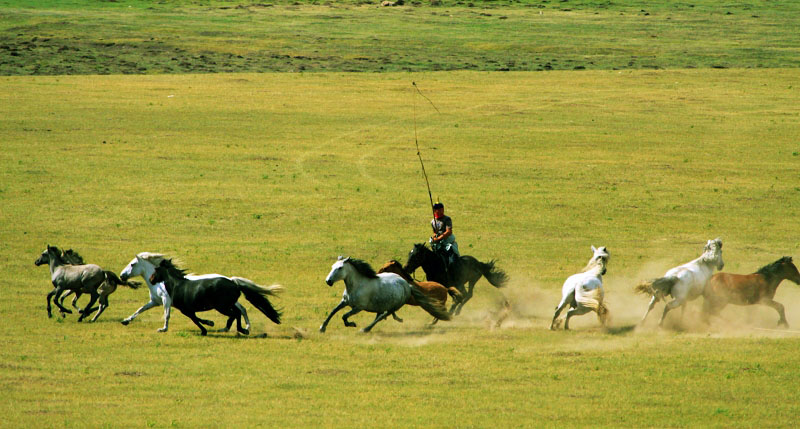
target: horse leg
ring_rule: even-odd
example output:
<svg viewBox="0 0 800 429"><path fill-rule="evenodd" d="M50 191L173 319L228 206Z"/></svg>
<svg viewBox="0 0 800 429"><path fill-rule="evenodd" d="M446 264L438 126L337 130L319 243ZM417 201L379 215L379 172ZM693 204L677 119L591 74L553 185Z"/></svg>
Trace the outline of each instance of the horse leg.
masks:
<svg viewBox="0 0 800 429"><path fill-rule="evenodd" d="M79 316L78 322L80 322L91 313L89 310L94 304L98 299L100 295L95 291L92 291L90 301L84 309L80 317Z"/></svg>
<svg viewBox="0 0 800 429"><path fill-rule="evenodd" d="M389 314L388 310L377 315L374 321L369 325L361 330L361 332L365 333L370 331L374 325L375 325L379 322L387 317L390 313Z"/></svg>
<svg viewBox="0 0 800 429"><path fill-rule="evenodd" d="M106 295L101 295L99 299L100 303L99 309L98 311L92 319L91 322L95 322L102 313L108 306L108 296Z"/></svg>
<svg viewBox="0 0 800 429"><path fill-rule="evenodd" d="M398 317L395 312L392 312L391 314L394 320L400 323L403 323L403 319Z"/></svg>
<svg viewBox="0 0 800 429"><path fill-rule="evenodd" d="M668 312L682 305L684 305L685 301L681 299L674 299L674 300L666 304L661 318L659 322L659 327L662 327L665 319Z"/></svg>
<svg viewBox="0 0 800 429"><path fill-rule="evenodd" d="M564 324L565 330L569 330L569 321L571 317L578 315L582 315L588 313L592 309L578 305L580 306L573 308L568 311L565 320Z"/></svg>
<svg viewBox="0 0 800 429"><path fill-rule="evenodd" d="M207 334L207 330L202 326L201 321L196 315L195 312L188 312L181 310L181 312L192 320L201 331L201 336L206 336Z"/></svg>
<svg viewBox="0 0 800 429"><path fill-rule="evenodd" d="M322 333L324 333L329 322L333 316L333 315L339 311L343 308L347 306L347 302L343 299L330 313L326 318L318 330Z"/></svg>
<svg viewBox="0 0 800 429"><path fill-rule="evenodd" d="M240 310L241 315L244 319L246 325L245 329L249 332L251 326L247 312L244 306L238 302L234 305Z"/></svg>
<svg viewBox="0 0 800 429"><path fill-rule="evenodd" d="M71 302L71 306L77 310L79 310L79 307L77 306L77 302L81 295L80 291L79 293L78 291L73 298Z"/></svg>
<svg viewBox="0 0 800 429"><path fill-rule="evenodd" d="M59 290L58 287L54 287L54 288L51 292L47 294L47 308L48 318L51 318L52 316L51 300L52 298L57 292Z"/></svg>
<svg viewBox="0 0 800 429"><path fill-rule="evenodd" d="M463 294L463 299L458 304L458 306L455 312L455 315L459 315L465 304L468 301L472 298L473 294L474 287L478 280L478 279L469 282L468 290ZM463 284L459 289L463 290Z"/></svg>
<svg viewBox="0 0 800 429"><path fill-rule="evenodd" d="M567 305L574 300L574 291L571 293L566 295L559 304L556 308L552 321L551 320L550 330L557 330L556 321L560 315L560 314Z"/></svg>
<svg viewBox="0 0 800 429"><path fill-rule="evenodd" d="M658 300L656 296L654 294L651 299L647 309L639 324L642 325L644 324L645 320L649 314L653 309L655 305Z"/></svg>
<svg viewBox="0 0 800 429"><path fill-rule="evenodd" d="M161 296L163 304L164 310L164 318L165 322L163 327L156 332L167 332L171 313L171 304L172 300L166 293Z"/></svg>
<svg viewBox="0 0 800 429"><path fill-rule="evenodd" d="M241 325L241 313L237 306L234 305L227 309L216 309L221 313L225 315L229 316L225 329L220 329L220 332L228 332L234 320L237 322L237 331L245 335L249 335L249 330L243 329Z"/></svg>
<svg viewBox="0 0 800 429"><path fill-rule="evenodd" d="M124 325L127 325L140 314L145 311L158 305L159 305L159 303L152 300L151 300L140 308L134 313L125 319L120 322Z"/></svg>
<svg viewBox="0 0 800 429"><path fill-rule="evenodd" d="M355 322L351 322L348 320L350 316L354 315L360 312L362 310L358 309L355 309L355 308L350 311L342 316L342 319L346 327L355 327L357 326Z"/></svg>
<svg viewBox="0 0 800 429"><path fill-rule="evenodd" d="M60 302L60 297L64 290L58 287L55 291L55 295L53 299L53 303L58 307L61 312L63 317L64 314L72 314L72 311L62 306Z"/></svg>
<svg viewBox="0 0 800 429"><path fill-rule="evenodd" d="M199 321L205 325L212 327L214 326L214 322L211 320L198 318L198 322Z"/></svg>
<svg viewBox="0 0 800 429"><path fill-rule="evenodd" d="M778 326L782 326L789 329L789 325L786 319L784 308L784 306L780 303L771 299L767 300L762 300L761 303L770 307L776 310L779 314L780 318L778 322Z"/></svg>
<svg viewBox="0 0 800 429"><path fill-rule="evenodd" d="M63 307L63 302L67 297L75 293L73 290L68 290L67 292L62 295L61 294L60 300Z"/></svg>

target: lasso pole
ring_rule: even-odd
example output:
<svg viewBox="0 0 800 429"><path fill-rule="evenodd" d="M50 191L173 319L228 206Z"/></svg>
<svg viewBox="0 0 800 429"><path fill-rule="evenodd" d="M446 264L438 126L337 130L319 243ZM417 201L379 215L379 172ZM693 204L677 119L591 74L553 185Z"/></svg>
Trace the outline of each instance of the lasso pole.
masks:
<svg viewBox="0 0 800 429"><path fill-rule="evenodd" d="M421 152L419 147L417 133L416 110L416 98L414 98L413 106L414 128L415 146L416 144L417 154L420 162L423 175L425 179L429 198L432 215L433 216L435 211L433 207L433 203L431 190L428 177L425 169L423 160L421 156ZM416 83L412 81L412 84L416 90L418 94L427 100L433 106L436 111L440 113L438 109L432 102L431 100L424 96L416 85ZM435 228L434 231L435 234Z"/></svg>

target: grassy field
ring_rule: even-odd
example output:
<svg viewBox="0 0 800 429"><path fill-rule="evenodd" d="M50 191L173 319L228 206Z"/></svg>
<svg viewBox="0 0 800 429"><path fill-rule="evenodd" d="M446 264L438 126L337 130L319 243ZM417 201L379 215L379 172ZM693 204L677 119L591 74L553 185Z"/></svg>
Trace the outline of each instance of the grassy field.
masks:
<svg viewBox="0 0 800 429"><path fill-rule="evenodd" d="M380 8L375 1L314 2L310 1L168 1L130 0L104 1L0 0L0 75L137 74L240 72L409 71L464 70L505 71L719 68L800 67L800 2L789 0L749 0L722 4L716 0L696 0L691 2L578 0L502 1L439 1L409 2L404 7Z"/></svg>
<svg viewBox="0 0 800 429"><path fill-rule="evenodd" d="M656 316L642 329L628 329L645 310L646 298L630 296L634 283L698 256L706 239L722 236L727 272L751 272L783 255L797 255L800 199L800 100L797 69L552 72L548 73L266 74L0 77L0 270L4 279L0 302L1 426L78 427L315 426L371 425L445 427L571 426L792 426L798 413L798 340L793 331L770 332L778 318L771 310L732 308L723 313L731 324L692 325L698 304L687 310L687 322L662 331L655 328ZM50 288L46 268L32 265L47 243L77 249L87 260L119 272L138 251L169 252L195 272L218 272L286 285L284 325L275 326L249 306L257 339L220 334L201 337L188 319L174 311L169 333L157 334L163 312L155 308L128 326L118 324L147 300L147 292L118 289L98 323L76 324L76 317L46 319L44 300ZM434 195L446 202L463 253L485 260L496 258L513 279L504 293L514 310L499 329L490 329L502 294L483 281L460 318L427 330L428 316L415 308L400 310L405 323L381 322L372 335L361 335L335 318L324 336L315 330L339 298L343 285L327 286L322 282L337 255L346 253L377 265L390 258L404 259L412 244L427 239L429 206L413 143L414 116ZM608 246L612 256L605 282L614 328L601 331L592 315L576 319L573 333L546 330L562 281L587 263L590 245ZM800 291L790 283L777 291L793 326L800 326ZM442 113L413 94L413 79ZM362 327L372 316L354 317Z"/></svg>

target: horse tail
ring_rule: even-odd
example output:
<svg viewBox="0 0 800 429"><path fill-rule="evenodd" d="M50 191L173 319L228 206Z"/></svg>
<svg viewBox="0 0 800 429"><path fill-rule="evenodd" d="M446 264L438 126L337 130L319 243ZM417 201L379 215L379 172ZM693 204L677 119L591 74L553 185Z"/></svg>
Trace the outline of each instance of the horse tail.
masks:
<svg viewBox="0 0 800 429"><path fill-rule="evenodd" d="M610 321L610 314L608 308L605 304L601 302L597 309L597 316L599 320L604 327L607 327Z"/></svg>
<svg viewBox="0 0 800 429"><path fill-rule="evenodd" d="M248 279L240 277L229 277L232 281L241 287L246 287L253 288L264 291L264 295L274 296L278 296L279 293L284 291L284 287L277 284L269 286L263 286L256 283Z"/></svg>
<svg viewBox="0 0 800 429"><path fill-rule="evenodd" d="M452 298L455 302L460 302L463 300L463 296L459 290L457 288L453 287L448 287L447 290L448 293Z"/></svg>
<svg viewBox="0 0 800 429"><path fill-rule="evenodd" d="M121 280L113 271L104 271L106 281L115 286L117 285L121 285L129 287L132 289L136 289L140 287L142 283L137 281L130 281L132 280L125 281Z"/></svg>
<svg viewBox="0 0 800 429"><path fill-rule="evenodd" d="M412 297L416 300L419 306L435 318L442 320L451 320L451 316L442 302L431 298L423 293L416 284L410 284L411 293Z"/></svg>
<svg viewBox="0 0 800 429"><path fill-rule="evenodd" d="M637 285L634 289L635 292L649 295L656 297L657 300L661 299L665 296L671 294L672 287L677 283L678 279L677 277L663 277L652 280L644 281Z"/></svg>
<svg viewBox="0 0 800 429"><path fill-rule="evenodd" d="M283 287L279 285L267 286L258 285L246 279L238 278L232 278L232 280L240 288L246 299L276 324L280 324L281 312L275 309L266 297L268 295L276 295L277 291L282 291Z"/></svg>
<svg viewBox="0 0 800 429"><path fill-rule="evenodd" d="M505 286L510 277L506 273L495 266L495 260L491 260L487 263L477 261L479 270L484 277L494 286L498 288Z"/></svg>

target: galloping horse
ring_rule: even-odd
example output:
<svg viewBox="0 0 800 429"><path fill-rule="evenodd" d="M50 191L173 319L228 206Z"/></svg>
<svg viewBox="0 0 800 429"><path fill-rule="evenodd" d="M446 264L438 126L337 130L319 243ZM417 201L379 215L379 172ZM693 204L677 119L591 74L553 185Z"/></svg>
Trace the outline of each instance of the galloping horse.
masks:
<svg viewBox="0 0 800 429"><path fill-rule="evenodd" d="M113 271L105 271L97 265L91 264L72 265L62 257L62 252L56 247L47 245L46 249L34 263L38 266L48 263L51 274L51 279L54 289L47 296L47 307L48 317L52 317L51 304L51 298L62 314L67 313L71 315L72 311L66 308L59 302L61 294L66 290L74 291L76 295L80 293L89 293L91 298L86 307L82 310L78 323L94 311L92 307L99 298L100 302L99 309L91 321L94 322L108 306L108 296L115 291L118 285L124 285L134 289L141 285L137 282L129 282L120 280ZM77 255L78 260L83 260Z"/></svg>
<svg viewBox="0 0 800 429"><path fill-rule="evenodd" d="M131 277L140 276L144 278L150 293L150 301L120 323L127 325L141 313L156 306L163 305L165 325L157 331L165 333L168 329L172 300L167 292L163 283L150 283L150 276L154 273L157 266L167 258L163 254L147 252L140 252L120 273L120 279L126 280ZM207 274L203 275L185 275L188 280L197 280L220 277L225 277L242 286L259 286L248 279L240 277L229 277L218 274ZM246 329L250 330L250 322L244 306L236 301L236 305L245 321ZM229 324L219 332L227 332L231 329L232 320L229 320Z"/></svg>
<svg viewBox="0 0 800 429"><path fill-rule="evenodd" d="M241 312L236 304L242 293L246 299L276 324L280 324L280 312L273 307L265 296L273 295L282 290L282 286L276 285L267 287L256 285L240 285L225 277L218 277L195 280L189 279L185 276L185 271L178 268L168 259L163 259L149 279L150 283L155 284L163 282L167 293L172 299L172 305L177 308L194 322L200 329L203 336L207 335L207 331L201 324L213 326L213 322L198 318L195 313L214 309L229 317L227 325L230 326L236 320L238 332L247 335L250 330L241 326Z"/></svg>
<svg viewBox="0 0 800 429"><path fill-rule="evenodd" d="M462 297L461 293L457 289L453 287L446 288L440 283L428 281L418 282L416 281L404 271L400 262L396 260L390 260L381 267L377 272L378 274L386 272L397 274L399 275L410 284L415 284L427 296L440 302L442 306L446 306L448 294L453 297L454 302L458 302ZM410 305L419 306L419 303L411 296L406 304ZM436 324L439 319L435 318L430 325Z"/></svg>
<svg viewBox="0 0 800 429"><path fill-rule="evenodd" d="M437 282L449 287L454 286L463 294L463 299L459 302L454 302L450 309L450 314L458 315L466 302L472 298L474 286L483 275L493 286L498 288L503 287L508 280L508 275L494 266L495 260L484 263L471 256L465 255L456 260L449 272L445 268L444 261L431 250L421 243L417 243L409 254L404 269L406 273L412 273L421 266L428 280ZM469 284L468 289L464 288L465 283Z"/></svg>
<svg viewBox="0 0 800 429"><path fill-rule="evenodd" d="M718 238L713 240L708 240L703 253L700 257L685 264L671 269L665 273L664 277L643 282L635 287L635 292L647 294L652 296L647 310L640 323L643 324L648 314L659 300L666 300L666 295L671 295L674 299L665 306L659 325L662 326L668 311L683 305L682 313L685 309L685 303L695 299L703 294L706 284L712 275L715 267L720 270L725 266L722 257L722 240Z"/></svg>
<svg viewBox="0 0 800 429"><path fill-rule="evenodd" d="M368 332L379 322L395 312L409 301L412 296L422 308L437 319L450 320L450 316L445 307L438 301L427 296L415 285L411 285L400 276L393 273L382 273L378 274L363 260L339 257L333 265L325 281L330 286L342 279L346 285L341 301L331 312L320 327L320 332L325 332L327 325L335 313L347 306L353 309L341 317L346 327L355 327L356 323L348 321L349 317L363 310L377 314L373 322L360 331Z"/></svg>
<svg viewBox="0 0 800 429"><path fill-rule="evenodd" d="M605 325L607 320L608 310L604 303L604 292L602 284L602 277L606 272L606 266L610 258L610 254L605 247L596 248L591 246L593 256L581 273L575 274L569 277L562 286L562 298L556 309L550 327L551 331L557 329L557 319L564 308L568 305L572 308L567 313L564 323L565 330L569 329L569 321L572 316L581 315L595 310L601 323Z"/></svg>
<svg viewBox="0 0 800 429"><path fill-rule="evenodd" d="M727 304L744 305L751 305L760 304L768 306L776 310L780 318L778 322L779 326L789 327L785 314L783 305L773 300L778 286L783 280L788 279L796 284L800 284L800 273L793 263L792 258L787 256L763 267L753 274L743 275L724 273L717 273L711 277L703 292L704 300L703 310L706 316L717 315Z"/></svg>

